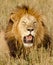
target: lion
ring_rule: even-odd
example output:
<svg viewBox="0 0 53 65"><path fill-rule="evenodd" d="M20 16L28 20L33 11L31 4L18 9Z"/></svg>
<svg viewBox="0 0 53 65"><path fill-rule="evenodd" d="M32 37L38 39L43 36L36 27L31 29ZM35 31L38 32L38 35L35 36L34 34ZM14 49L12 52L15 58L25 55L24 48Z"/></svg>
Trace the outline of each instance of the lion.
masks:
<svg viewBox="0 0 53 65"><path fill-rule="evenodd" d="M7 41L8 46L10 51L10 55L14 57L16 57L16 53L18 53L18 57L20 57L23 52L23 55L24 57L31 52L27 51L30 50L32 47L34 50L35 46L37 48L41 48L43 46L46 50L49 46L50 48L50 36L49 36L47 28L45 24L44 23L43 18L41 14L38 13L40 12L34 11L35 10L26 6L22 6L24 7L19 7L15 10L17 11L15 11L12 13L11 13L8 25L6 29L5 36L5 38Z"/></svg>

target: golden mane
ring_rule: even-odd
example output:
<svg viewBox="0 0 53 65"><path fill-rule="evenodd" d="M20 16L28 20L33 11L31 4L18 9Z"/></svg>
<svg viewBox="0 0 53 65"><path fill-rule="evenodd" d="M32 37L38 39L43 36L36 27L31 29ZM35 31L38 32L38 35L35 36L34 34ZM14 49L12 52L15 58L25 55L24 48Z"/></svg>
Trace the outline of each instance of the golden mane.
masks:
<svg viewBox="0 0 53 65"><path fill-rule="evenodd" d="M21 8L19 7L16 9L17 10L13 12L10 17L11 19L12 21L13 19L13 22L18 20L19 21L21 17L25 14L29 14L33 16L39 21L41 21L39 19L41 18L39 17L43 18L41 16L38 11L33 11L35 10L28 7L24 6Z"/></svg>

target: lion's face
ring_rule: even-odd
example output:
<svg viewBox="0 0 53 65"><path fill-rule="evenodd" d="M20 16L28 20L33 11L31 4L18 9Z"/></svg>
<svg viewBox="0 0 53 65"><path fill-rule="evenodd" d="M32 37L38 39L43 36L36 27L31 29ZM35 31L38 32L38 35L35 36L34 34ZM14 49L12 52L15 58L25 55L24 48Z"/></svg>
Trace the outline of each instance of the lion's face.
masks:
<svg viewBox="0 0 53 65"><path fill-rule="evenodd" d="M35 36L37 31L38 25L38 23L35 17L29 14L25 14L24 16L23 14L23 18L22 16L18 25L19 33L20 31L22 41L24 46L29 47L33 45L35 41Z"/></svg>

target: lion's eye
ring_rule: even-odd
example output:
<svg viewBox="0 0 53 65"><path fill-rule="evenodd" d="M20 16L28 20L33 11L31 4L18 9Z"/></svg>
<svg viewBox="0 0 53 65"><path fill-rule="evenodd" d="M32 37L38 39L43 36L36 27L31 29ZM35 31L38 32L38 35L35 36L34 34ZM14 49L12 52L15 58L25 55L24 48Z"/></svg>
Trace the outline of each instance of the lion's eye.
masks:
<svg viewBox="0 0 53 65"><path fill-rule="evenodd" d="M27 23L23 21L22 24L25 25Z"/></svg>
<svg viewBox="0 0 53 65"><path fill-rule="evenodd" d="M35 25L36 25L36 21L32 23L34 24Z"/></svg>

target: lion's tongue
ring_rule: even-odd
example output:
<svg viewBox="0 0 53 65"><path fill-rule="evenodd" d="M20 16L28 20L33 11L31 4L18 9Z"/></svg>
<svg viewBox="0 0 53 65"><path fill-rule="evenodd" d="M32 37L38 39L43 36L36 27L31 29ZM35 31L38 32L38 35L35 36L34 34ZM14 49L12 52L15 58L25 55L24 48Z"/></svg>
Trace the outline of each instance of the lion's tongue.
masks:
<svg viewBox="0 0 53 65"><path fill-rule="evenodd" d="M32 40L32 36L31 35L26 37L26 41L31 41Z"/></svg>

